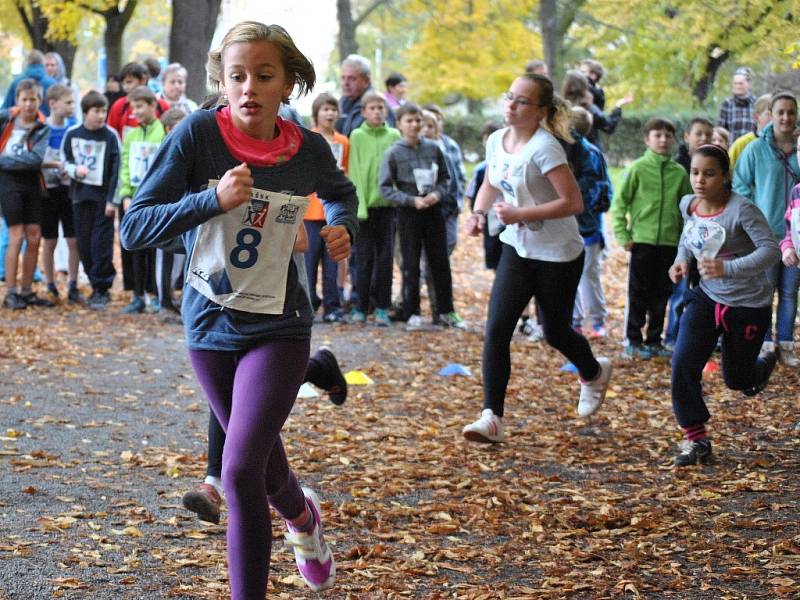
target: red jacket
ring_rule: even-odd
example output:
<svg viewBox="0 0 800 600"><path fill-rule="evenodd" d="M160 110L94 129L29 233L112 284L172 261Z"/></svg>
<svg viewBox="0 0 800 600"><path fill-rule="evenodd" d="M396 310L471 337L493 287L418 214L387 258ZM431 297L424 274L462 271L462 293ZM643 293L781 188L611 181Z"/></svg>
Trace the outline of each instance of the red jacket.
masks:
<svg viewBox="0 0 800 600"><path fill-rule="evenodd" d="M126 129L138 127L139 121L134 116L132 110L132 106L126 96L116 100L109 111L107 119L108 126L117 131L121 141L124 139L124 134ZM157 102L157 119L170 108L169 104L164 100L158 97Z"/></svg>

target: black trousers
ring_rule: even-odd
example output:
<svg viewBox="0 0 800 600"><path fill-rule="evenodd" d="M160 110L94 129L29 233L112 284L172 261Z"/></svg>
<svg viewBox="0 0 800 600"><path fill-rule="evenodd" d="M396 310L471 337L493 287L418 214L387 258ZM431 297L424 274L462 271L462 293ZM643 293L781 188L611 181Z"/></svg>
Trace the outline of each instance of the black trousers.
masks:
<svg viewBox="0 0 800 600"><path fill-rule="evenodd" d="M661 339L668 300L673 290L673 284L669 277L668 272L675 259L677 251L676 246L661 246L635 243L630 253L628 284L628 292L625 323L626 339L631 344L640 345L644 343L650 345L661 344ZM646 324L646 332L644 337L642 331Z"/></svg>
<svg viewBox="0 0 800 600"><path fill-rule="evenodd" d="M445 223L439 203L425 210L405 207L398 208L398 230L402 255L403 293L403 309L406 317L420 314L420 263L422 248L424 247L433 280L438 309L442 315L454 311L452 295L452 279L448 254Z"/></svg>
<svg viewBox="0 0 800 600"><path fill-rule="evenodd" d="M482 368L484 399L484 408L490 408L497 416L503 416L505 396L511 369L510 344L518 320L533 296L537 301L537 312L547 343L559 351L575 365L584 381L594 379L598 373L599 366L586 339L571 328L572 312L577 289L583 269L584 254L569 262L551 262L521 258L514 248L504 243L500 260L491 293L483 349ZM529 371L536 364L533 358L524 368Z"/></svg>
<svg viewBox="0 0 800 600"><path fill-rule="evenodd" d="M359 233L356 254L357 271L359 275L357 284L358 302L358 310L367 314L371 298L376 309L389 309L391 302L392 275L395 226L395 209L391 207L368 209L368 218L359 224Z"/></svg>
<svg viewBox="0 0 800 600"><path fill-rule="evenodd" d="M105 215L105 203L90 201L73 204L73 211L76 241L80 259L94 291L107 291L111 287L116 273L113 263L114 237L114 218Z"/></svg>

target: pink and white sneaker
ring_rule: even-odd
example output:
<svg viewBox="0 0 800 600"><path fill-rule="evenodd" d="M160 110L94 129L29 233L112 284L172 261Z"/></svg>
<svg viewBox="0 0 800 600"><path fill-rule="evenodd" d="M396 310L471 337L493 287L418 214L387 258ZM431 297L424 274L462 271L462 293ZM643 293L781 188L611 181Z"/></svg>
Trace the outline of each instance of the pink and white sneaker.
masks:
<svg viewBox="0 0 800 600"><path fill-rule="evenodd" d="M462 429L462 433L465 438L470 441L485 443L500 443L506 441L506 439L501 418L494 414L492 410L488 408L483 410L480 419L466 426Z"/></svg>
<svg viewBox="0 0 800 600"><path fill-rule="evenodd" d="M287 520L286 524L289 530L285 537L286 543L293 547L296 563L300 574L306 583L313 591L318 592L333 587L335 581L336 571L334 558L324 539L322 529L319 500L315 492L308 488L303 488L306 503L312 514L314 523L310 531L306 532L296 530Z"/></svg>

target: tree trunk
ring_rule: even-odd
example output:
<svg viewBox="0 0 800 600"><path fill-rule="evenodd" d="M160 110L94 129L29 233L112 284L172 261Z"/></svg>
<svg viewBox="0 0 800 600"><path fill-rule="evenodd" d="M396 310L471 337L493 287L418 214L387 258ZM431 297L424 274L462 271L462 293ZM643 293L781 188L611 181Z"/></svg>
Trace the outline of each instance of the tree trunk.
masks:
<svg viewBox="0 0 800 600"><path fill-rule="evenodd" d="M104 44L106 52L107 62L107 75L118 74L122 67L123 55L122 48L123 36L125 29L130 21L137 4L139 0L128 0L125 4L124 9L120 11L119 7L120 3L116 3L111 7L105 10L96 12L102 16L105 21Z"/></svg>
<svg viewBox="0 0 800 600"><path fill-rule="evenodd" d="M207 96L207 76L205 66L210 44L214 34L221 5L221 0L172 0L172 22L169 41L169 56L171 62L179 62L187 69L188 75L186 93L188 97L200 102Z"/></svg>
<svg viewBox="0 0 800 600"><path fill-rule="evenodd" d="M66 76L71 79L72 68L77 47L67 40L60 40L50 41L45 37L49 27L49 21L43 14L37 3L30 3L28 10L21 4L15 3L19 15L30 38L32 47L43 52L58 52L64 61Z"/></svg>
<svg viewBox="0 0 800 600"><path fill-rule="evenodd" d="M358 52L358 45L356 39L356 21L353 19L350 0L337 0L337 18L339 27L338 38L338 43L340 62L350 55Z"/></svg>
<svg viewBox="0 0 800 600"><path fill-rule="evenodd" d="M560 20L558 14L557 0L540 0L539 7L539 18L543 44L544 58L549 70L551 78L554 82L560 81L563 75L563 38L560 28Z"/></svg>
<svg viewBox="0 0 800 600"><path fill-rule="evenodd" d="M702 77L694 83L692 92L701 107L704 104L713 86L718 71L721 66L730 57L730 53L727 49L723 51L715 46L715 47L709 50L705 67Z"/></svg>

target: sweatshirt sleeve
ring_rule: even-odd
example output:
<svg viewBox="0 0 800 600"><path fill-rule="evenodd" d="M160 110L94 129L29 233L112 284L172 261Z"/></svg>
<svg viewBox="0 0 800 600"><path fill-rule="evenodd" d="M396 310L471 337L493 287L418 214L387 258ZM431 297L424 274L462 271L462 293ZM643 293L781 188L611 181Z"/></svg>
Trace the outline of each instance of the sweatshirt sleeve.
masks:
<svg viewBox="0 0 800 600"><path fill-rule="evenodd" d="M686 225L689 220L688 211L694 198L693 194L688 196L683 196L679 204L683 225L678 244L676 257L673 264L676 264L682 262L688 264L692 258L691 252L686 246L684 242L685 238Z"/></svg>
<svg viewBox="0 0 800 600"><path fill-rule="evenodd" d="M131 141L133 130L131 130L125 138L122 145L122 152L119 173L119 180L120 186L119 195L120 199L132 196L134 190L130 184L130 170L129 168Z"/></svg>
<svg viewBox="0 0 800 600"><path fill-rule="evenodd" d="M196 153L202 150L192 134L190 119L185 119L166 139L155 155L154 161L137 190L132 203L120 226L120 236L123 247L130 250L151 247L181 235L223 212L218 203L215 189L205 189L195 192L189 192Z"/></svg>
<svg viewBox="0 0 800 600"><path fill-rule="evenodd" d="M49 126L44 125L32 132L31 147L27 148L27 142L23 152L15 157L0 155L0 169L12 171L35 171L40 169L46 152L50 130Z"/></svg>
<svg viewBox="0 0 800 600"><path fill-rule="evenodd" d="M785 222L785 236L780 242L779 247L782 253L787 248L795 249L791 234L791 217L793 209L800 209L800 183L792 189L789 202L784 216Z"/></svg>
<svg viewBox="0 0 800 600"><path fill-rule="evenodd" d="M77 166L73 154L71 140L73 136L73 130L68 130L62 141L61 150L61 156L65 171L71 179L76 179L76 170Z"/></svg>
<svg viewBox="0 0 800 600"><path fill-rule="evenodd" d="M316 153L317 169L317 194L322 200L328 225L341 225L347 228L352 241L356 240L358 229L358 221L357 217L358 201L355 188L353 184L338 166L326 142L320 135L311 140L319 145Z"/></svg>
<svg viewBox="0 0 800 600"><path fill-rule="evenodd" d="M755 247L751 253L729 261L724 261L724 276L732 278L749 278L762 273L780 260L781 254L770 227L760 210L753 204L745 201L740 208L739 221Z"/></svg>
<svg viewBox="0 0 800 600"><path fill-rule="evenodd" d="M622 112L621 108L615 108L607 115L602 112L596 105L592 105L590 111L593 117L593 128L597 130L602 131L608 134L612 134L616 128L622 117Z"/></svg>
<svg viewBox="0 0 800 600"><path fill-rule="evenodd" d="M632 241L632 234L628 220L628 215L636 189L636 181L635 164L628 169L628 170L614 197L610 211L613 231L617 240L620 245L624 245Z"/></svg>
<svg viewBox="0 0 800 600"><path fill-rule="evenodd" d="M381 195L388 201L397 206L414 207L414 197L399 190L394 186L397 179L397 167L394 149L389 149L385 154L382 161L379 176L379 186Z"/></svg>
<svg viewBox="0 0 800 600"><path fill-rule="evenodd" d="M120 141L115 131L108 127L108 140L107 147L109 148L108 171L109 175L106 192L106 196L105 200L106 204L118 204L119 198L117 194L121 157Z"/></svg>
<svg viewBox="0 0 800 600"><path fill-rule="evenodd" d="M755 167L755 161L756 141L746 147L737 161L734 171L733 184L733 191L743 196L751 201L754 201Z"/></svg>
<svg viewBox="0 0 800 600"><path fill-rule="evenodd" d="M438 169L437 180L433 191L437 193L440 201L446 198L450 190L450 186L451 180L447 162L441 149L436 144L435 148L436 154L436 162Z"/></svg>

